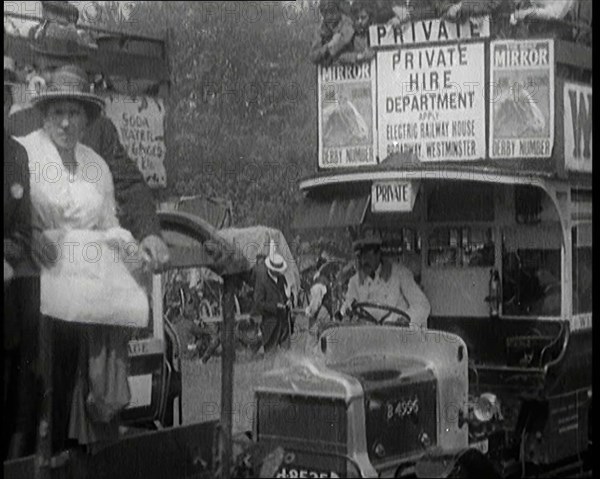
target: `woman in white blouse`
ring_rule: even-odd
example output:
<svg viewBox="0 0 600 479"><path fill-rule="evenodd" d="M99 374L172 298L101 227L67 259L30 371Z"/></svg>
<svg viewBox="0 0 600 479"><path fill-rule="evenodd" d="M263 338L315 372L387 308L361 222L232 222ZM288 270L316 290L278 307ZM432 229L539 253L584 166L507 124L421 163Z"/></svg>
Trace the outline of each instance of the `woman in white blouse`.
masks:
<svg viewBox="0 0 600 479"><path fill-rule="evenodd" d="M86 124L93 116L102 114L104 103L102 98L90 92L87 74L77 66L65 66L54 71L48 81L31 101L41 112L44 120L42 128L18 140L28 150L34 227L42 234L37 250L41 263L41 313L52 318L53 382L52 440L54 453L76 444L87 445L118 438L118 414L131 399L127 379L127 344L129 327L146 327L148 319L148 302L146 294L130 273L131 267L124 265L123 249L130 245L137 246L131 234L118 225L112 177L106 162L90 148L80 143Z"/></svg>

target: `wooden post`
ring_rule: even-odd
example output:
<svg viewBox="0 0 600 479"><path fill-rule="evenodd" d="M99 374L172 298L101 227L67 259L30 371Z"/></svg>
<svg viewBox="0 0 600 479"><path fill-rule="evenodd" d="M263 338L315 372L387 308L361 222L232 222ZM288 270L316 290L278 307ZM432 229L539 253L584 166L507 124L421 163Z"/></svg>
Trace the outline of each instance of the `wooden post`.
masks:
<svg viewBox="0 0 600 479"><path fill-rule="evenodd" d="M221 456L220 460L221 468L221 477L224 479L229 479L230 477L232 454L232 421L234 366L235 356L234 331L235 322L234 313L234 279L230 276L224 276L223 310L222 345L223 350L222 357L221 404Z"/></svg>
<svg viewBox="0 0 600 479"><path fill-rule="evenodd" d="M52 444L52 415L53 389L52 378L53 346L52 342L53 332L53 326L52 319L40 314L39 337L39 362L42 385L41 413L37 433L37 440L35 472L36 472L35 479L50 479L51 472Z"/></svg>

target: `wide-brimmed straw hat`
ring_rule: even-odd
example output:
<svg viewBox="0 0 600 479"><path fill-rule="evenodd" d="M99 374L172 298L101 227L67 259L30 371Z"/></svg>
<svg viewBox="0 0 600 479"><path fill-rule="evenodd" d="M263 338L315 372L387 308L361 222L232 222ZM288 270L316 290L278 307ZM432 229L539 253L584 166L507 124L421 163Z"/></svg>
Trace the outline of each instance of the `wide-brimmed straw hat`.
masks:
<svg viewBox="0 0 600 479"><path fill-rule="evenodd" d="M91 85L85 71L81 68L75 65L67 65L59 68L52 72L49 77L32 98L31 101L34 106L40 106L50 101L61 100L71 100L78 101L94 108L100 112L105 106L105 102L103 98L96 94L91 92Z"/></svg>
<svg viewBox="0 0 600 479"><path fill-rule="evenodd" d="M14 60L10 57L4 55L4 86L12 86L17 83L18 79L16 72L16 66Z"/></svg>
<svg viewBox="0 0 600 479"><path fill-rule="evenodd" d="M270 246L270 250L269 254L265 260L265 266L270 270L274 272L280 273L284 273L287 268L287 264L283 256L275 251L275 246L274 241L271 241Z"/></svg>

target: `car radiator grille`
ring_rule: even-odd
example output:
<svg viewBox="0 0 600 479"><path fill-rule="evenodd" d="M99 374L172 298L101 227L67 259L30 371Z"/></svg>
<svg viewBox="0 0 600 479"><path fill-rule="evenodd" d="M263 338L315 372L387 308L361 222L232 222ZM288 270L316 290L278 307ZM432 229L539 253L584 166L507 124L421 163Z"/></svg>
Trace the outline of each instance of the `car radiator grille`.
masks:
<svg viewBox="0 0 600 479"><path fill-rule="evenodd" d="M285 450L294 452L298 462L315 469L324 470L333 470L340 474L346 474L347 462L344 458L347 452L347 421L346 406L343 400L319 397L309 397L264 393L259 393L257 407L257 433L259 442L283 446Z"/></svg>

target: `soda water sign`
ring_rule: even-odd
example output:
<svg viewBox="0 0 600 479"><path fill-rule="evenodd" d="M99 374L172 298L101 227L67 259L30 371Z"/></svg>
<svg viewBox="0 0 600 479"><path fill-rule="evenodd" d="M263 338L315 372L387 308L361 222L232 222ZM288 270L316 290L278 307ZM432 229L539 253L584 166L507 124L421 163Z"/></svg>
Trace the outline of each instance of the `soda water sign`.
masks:
<svg viewBox="0 0 600 479"><path fill-rule="evenodd" d="M154 187L166 187L166 172L164 164L166 150L164 136L164 125L165 111L162 99L143 96L134 98L123 95L110 95L105 98L106 102L106 114L113 122L118 130L121 142L124 146L129 157L134 160L149 186Z"/></svg>
<svg viewBox="0 0 600 479"><path fill-rule="evenodd" d="M567 170L587 172L592 172L592 87L581 84L566 82L564 86L564 144L565 166Z"/></svg>

